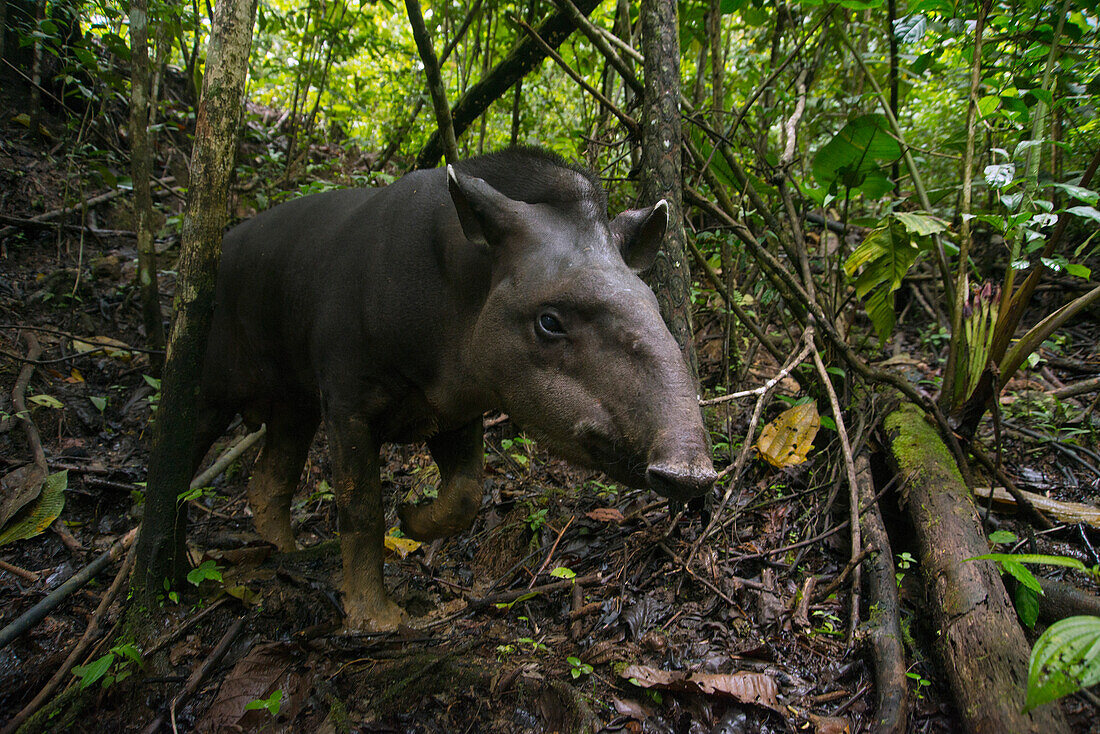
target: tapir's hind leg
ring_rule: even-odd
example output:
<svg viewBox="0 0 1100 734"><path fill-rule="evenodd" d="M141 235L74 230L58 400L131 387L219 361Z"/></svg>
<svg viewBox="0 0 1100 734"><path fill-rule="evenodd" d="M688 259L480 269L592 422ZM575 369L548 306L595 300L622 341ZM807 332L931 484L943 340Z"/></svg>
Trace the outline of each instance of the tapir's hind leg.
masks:
<svg viewBox="0 0 1100 734"><path fill-rule="evenodd" d="M276 406L268 417L263 447L252 474L247 492L257 530L262 538L284 552L295 550L296 546L291 525L290 505L304 466L312 440L320 421L319 411L309 408Z"/></svg>
<svg viewBox="0 0 1100 734"><path fill-rule="evenodd" d="M483 420L479 418L457 430L437 435L428 441L428 447L440 471L441 481L437 498L428 504L416 505L403 505L399 510L403 533L418 540L430 540L459 533L471 525L480 506L483 493Z"/></svg>

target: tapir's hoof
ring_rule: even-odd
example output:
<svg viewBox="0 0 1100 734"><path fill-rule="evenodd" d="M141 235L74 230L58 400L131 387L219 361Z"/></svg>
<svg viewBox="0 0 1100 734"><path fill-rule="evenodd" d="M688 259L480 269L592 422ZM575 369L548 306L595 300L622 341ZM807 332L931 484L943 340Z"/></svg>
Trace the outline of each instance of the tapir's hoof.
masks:
<svg viewBox="0 0 1100 734"><path fill-rule="evenodd" d="M400 624L408 624L409 616L398 604L387 598L381 604L365 605L358 605L345 603L346 616L344 622L345 629L356 631L374 633L390 632L396 630Z"/></svg>

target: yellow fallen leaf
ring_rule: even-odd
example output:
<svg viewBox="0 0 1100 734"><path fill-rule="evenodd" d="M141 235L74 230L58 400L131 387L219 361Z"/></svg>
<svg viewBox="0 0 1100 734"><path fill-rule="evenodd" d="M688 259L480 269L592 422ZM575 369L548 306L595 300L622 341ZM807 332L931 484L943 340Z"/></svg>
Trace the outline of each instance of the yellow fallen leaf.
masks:
<svg viewBox="0 0 1100 734"><path fill-rule="evenodd" d="M764 427L756 445L761 456L772 465L779 468L795 466L805 461L820 426L820 419L815 402L806 402L789 408Z"/></svg>
<svg viewBox="0 0 1100 734"><path fill-rule="evenodd" d="M410 539L402 537L397 537L387 533L384 537L384 545L386 549L396 554L399 558L403 559L416 550L421 546L420 542Z"/></svg>
<svg viewBox="0 0 1100 734"><path fill-rule="evenodd" d="M94 336L82 341L73 340L73 347L76 352L82 354L97 350L103 351L108 357L126 362L134 358L134 354L125 342L105 336Z"/></svg>
<svg viewBox="0 0 1100 734"><path fill-rule="evenodd" d="M72 368L69 378L64 378L66 382L74 384L86 382L84 378L80 371L76 368Z"/></svg>

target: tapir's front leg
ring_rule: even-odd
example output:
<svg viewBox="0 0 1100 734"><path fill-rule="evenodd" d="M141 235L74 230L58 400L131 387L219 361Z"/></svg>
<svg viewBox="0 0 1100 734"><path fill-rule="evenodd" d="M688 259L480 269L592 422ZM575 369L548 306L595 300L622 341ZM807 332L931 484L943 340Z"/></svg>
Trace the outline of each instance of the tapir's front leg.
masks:
<svg viewBox="0 0 1100 734"><path fill-rule="evenodd" d="M416 506L402 505L399 512L403 532L410 537L424 541L455 534L466 529L471 525L480 506L483 492L483 419L479 418L457 430L436 435L428 441L428 447L439 469L441 481L437 497L433 502Z"/></svg>
<svg viewBox="0 0 1100 734"><path fill-rule="evenodd" d="M342 586L346 616L345 624L347 628L374 631L390 631L407 618L403 610L389 596L384 586L383 559L384 518L381 494L379 448L365 422L356 416L329 413L324 417L334 462L335 490L343 567Z"/></svg>

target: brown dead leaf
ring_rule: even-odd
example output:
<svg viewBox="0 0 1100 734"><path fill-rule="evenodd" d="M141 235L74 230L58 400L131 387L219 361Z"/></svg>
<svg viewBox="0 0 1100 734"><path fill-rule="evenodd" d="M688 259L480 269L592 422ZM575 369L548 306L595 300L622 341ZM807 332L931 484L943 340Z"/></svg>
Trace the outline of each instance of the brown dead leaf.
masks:
<svg viewBox="0 0 1100 734"><path fill-rule="evenodd" d="M765 674L746 671L729 674L694 673L687 678L690 683L698 685L701 691L708 694L723 693L731 696L742 703L761 705L776 711L780 711L777 698L778 688L773 678Z"/></svg>
<svg viewBox="0 0 1100 734"><path fill-rule="evenodd" d="M789 408L764 427L757 442L757 448L761 456L772 465L779 468L795 466L806 461L807 457L820 426L820 418L815 402L805 402Z"/></svg>
<svg viewBox="0 0 1100 734"><path fill-rule="evenodd" d="M40 495L46 473L38 465L31 463L7 473L0 480L0 528L21 509Z"/></svg>
<svg viewBox="0 0 1100 734"><path fill-rule="evenodd" d="M631 699L621 699L615 696L612 702L617 713L622 716L626 716L639 721L645 721L652 713L643 705Z"/></svg>
<svg viewBox="0 0 1100 734"><path fill-rule="evenodd" d="M688 693L698 693L707 695L722 694L727 695L742 703L764 706L782 714L777 698L778 689L774 679L769 675L745 671L730 674L686 673L675 671L667 671L640 665L630 665L623 671L622 677L643 688L657 688Z"/></svg>
<svg viewBox="0 0 1100 734"><path fill-rule="evenodd" d="M229 731L258 731L267 724L270 730L271 716L267 711L259 710L246 711L245 706L251 701L268 698L277 690L282 690L282 702L278 717L279 721L292 722L304 704L312 684L311 670L307 667L304 672L298 672L300 661L292 646L281 643L271 643L255 647L238 662L222 682L214 702L196 726L195 731L210 733Z"/></svg>
<svg viewBox="0 0 1100 734"><path fill-rule="evenodd" d="M586 513L586 517L598 522L611 522L620 526L625 519L621 511L615 508L597 508Z"/></svg>
<svg viewBox="0 0 1100 734"><path fill-rule="evenodd" d="M813 714L809 714L809 718L814 727L815 734L850 734L851 730L849 722L845 717L819 716Z"/></svg>

